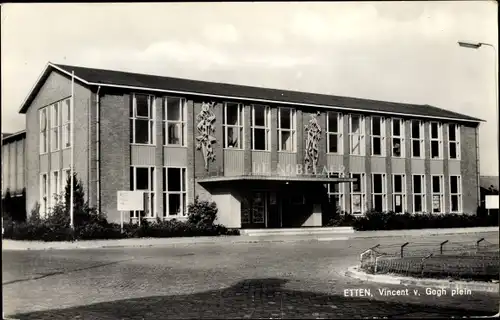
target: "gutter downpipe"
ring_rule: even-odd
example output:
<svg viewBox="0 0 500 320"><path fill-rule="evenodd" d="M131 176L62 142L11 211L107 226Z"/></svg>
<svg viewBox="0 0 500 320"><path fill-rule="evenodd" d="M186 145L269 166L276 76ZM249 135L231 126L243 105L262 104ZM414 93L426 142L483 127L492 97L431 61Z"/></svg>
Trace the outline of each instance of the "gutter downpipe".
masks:
<svg viewBox="0 0 500 320"><path fill-rule="evenodd" d="M96 97L96 207L99 213L101 212L100 195L100 99L99 95L101 87L102 86L98 86Z"/></svg>

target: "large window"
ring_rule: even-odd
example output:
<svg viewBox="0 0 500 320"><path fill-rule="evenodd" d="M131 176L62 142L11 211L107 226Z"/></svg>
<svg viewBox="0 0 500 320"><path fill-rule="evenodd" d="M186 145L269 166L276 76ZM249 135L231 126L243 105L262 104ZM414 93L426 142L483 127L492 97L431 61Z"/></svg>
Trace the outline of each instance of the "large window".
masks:
<svg viewBox="0 0 500 320"><path fill-rule="evenodd" d="M349 149L351 155L364 155L365 150L364 145L364 117L360 115L349 115L349 144L350 142Z"/></svg>
<svg viewBox="0 0 500 320"><path fill-rule="evenodd" d="M55 151L59 150L60 146L60 111L59 113L60 107L60 102L57 102L51 106L51 151Z"/></svg>
<svg viewBox="0 0 500 320"><path fill-rule="evenodd" d="M442 123L437 122L431 122L430 125L430 132L431 154L431 159L442 159L443 149Z"/></svg>
<svg viewBox="0 0 500 320"><path fill-rule="evenodd" d="M295 109L291 108L280 107L278 110L278 143L279 147L278 151L282 151L295 152L296 126L296 116Z"/></svg>
<svg viewBox="0 0 500 320"><path fill-rule="evenodd" d="M40 154L43 154L48 152L48 114L48 107L47 109L46 107L39 110L39 114L40 140Z"/></svg>
<svg viewBox="0 0 500 320"><path fill-rule="evenodd" d="M396 119L392 119L392 156L395 157L405 157L405 142L404 135L405 137L404 124L404 120L395 118Z"/></svg>
<svg viewBox="0 0 500 320"><path fill-rule="evenodd" d="M371 139L372 147L371 145L372 155L379 156L385 156L386 151L385 142L385 119L382 117L373 116L371 119Z"/></svg>
<svg viewBox="0 0 500 320"><path fill-rule="evenodd" d="M252 108L251 130L252 132L252 150L265 151L270 151L270 109L268 106L260 105L253 105Z"/></svg>
<svg viewBox="0 0 500 320"><path fill-rule="evenodd" d="M425 176L423 175L413 175L413 212L416 213L423 213L426 211L425 196Z"/></svg>
<svg viewBox="0 0 500 320"><path fill-rule="evenodd" d="M365 200L366 202L366 188L365 173L351 173L351 177L357 180L351 183L351 194L350 192L351 200L351 214L363 214L366 209Z"/></svg>
<svg viewBox="0 0 500 320"><path fill-rule="evenodd" d="M337 212L341 212L345 210L344 199L344 188L343 183L337 183L328 183L327 185L327 189L328 197L330 202L336 210ZM336 172L330 172L327 177L334 178L339 178L340 174Z"/></svg>
<svg viewBox="0 0 500 320"><path fill-rule="evenodd" d="M51 175L51 180L50 185L51 187L52 205L55 204L59 197L61 193L61 180L59 175L59 171L53 171Z"/></svg>
<svg viewBox="0 0 500 320"><path fill-rule="evenodd" d="M406 187L406 178L404 174L393 174L393 195L392 193L393 200L393 209L395 213L404 213L406 209L406 191L405 193Z"/></svg>
<svg viewBox="0 0 500 320"><path fill-rule="evenodd" d="M412 157L415 158L423 158L424 156L424 140L423 125L422 121L416 120L412 120L411 123L411 139Z"/></svg>
<svg viewBox="0 0 500 320"><path fill-rule="evenodd" d="M140 217L152 218L156 216L155 200L155 184L156 180L154 167L130 167L130 189L133 191L144 191L144 210L140 211L130 211L131 218L136 219Z"/></svg>
<svg viewBox="0 0 500 320"><path fill-rule="evenodd" d="M225 103L224 107L223 130L224 148L231 148L242 149L244 148L243 141L243 111L243 105L236 103Z"/></svg>
<svg viewBox="0 0 500 320"><path fill-rule="evenodd" d="M444 198L444 179L442 175L433 175L431 176L432 182L432 212L435 213L440 213L444 212L443 202Z"/></svg>
<svg viewBox="0 0 500 320"><path fill-rule="evenodd" d="M47 213L48 213L49 199L48 195L49 191L49 183L48 174L43 172L40 176L40 206L40 213L41 217L46 217Z"/></svg>
<svg viewBox="0 0 500 320"><path fill-rule="evenodd" d="M372 209L378 212L383 212L387 211L387 187L386 174L374 173L376 174L372 174Z"/></svg>
<svg viewBox="0 0 500 320"><path fill-rule="evenodd" d="M171 97L165 97L163 100L164 105L163 108L163 145L167 145L186 146L186 106L185 99L181 98Z"/></svg>
<svg viewBox="0 0 500 320"><path fill-rule="evenodd" d="M456 124L449 124L448 127L449 152L449 158L452 159L460 159L460 126Z"/></svg>
<svg viewBox="0 0 500 320"><path fill-rule="evenodd" d="M462 187L461 176L450 176L450 211L454 213L461 213L462 211Z"/></svg>
<svg viewBox="0 0 500 320"><path fill-rule="evenodd" d="M163 168L163 217L183 217L187 215L187 199L186 176L186 168L168 167Z"/></svg>
<svg viewBox="0 0 500 320"><path fill-rule="evenodd" d="M343 125L342 114L336 112L328 111L327 114L327 152L334 154L342 154L343 150L342 145L343 147Z"/></svg>
<svg viewBox="0 0 500 320"><path fill-rule="evenodd" d="M72 110L71 105L71 98L67 98L69 99L66 99L61 102L62 112L62 147L65 148L71 147L71 114Z"/></svg>
<svg viewBox="0 0 500 320"><path fill-rule="evenodd" d="M132 101L130 111L130 142L138 144L155 144L155 115L154 98L153 96L138 94L134 94L132 97Z"/></svg>

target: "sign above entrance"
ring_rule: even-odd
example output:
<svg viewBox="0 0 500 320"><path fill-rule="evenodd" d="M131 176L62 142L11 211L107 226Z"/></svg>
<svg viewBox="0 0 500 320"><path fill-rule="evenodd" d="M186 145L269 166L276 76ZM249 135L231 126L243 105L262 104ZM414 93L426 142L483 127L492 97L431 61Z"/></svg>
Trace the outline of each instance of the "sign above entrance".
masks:
<svg viewBox="0 0 500 320"><path fill-rule="evenodd" d="M144 192L140 191L117 191L117 211L127 211L144 210Z"/></svg>

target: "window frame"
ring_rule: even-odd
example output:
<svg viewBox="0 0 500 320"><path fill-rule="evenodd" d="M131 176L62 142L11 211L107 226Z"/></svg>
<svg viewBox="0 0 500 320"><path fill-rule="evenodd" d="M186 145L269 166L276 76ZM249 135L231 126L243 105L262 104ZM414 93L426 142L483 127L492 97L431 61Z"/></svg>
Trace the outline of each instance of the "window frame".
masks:
<svg viewBox="0 0 500 320"><path fill-rule="evenodd" d="M164 219L188 219L188 192L187 171L187 167L183 166L162 166L162 172L163 178L166 179L163 183L165 185L165 189L162 188L162 202L164 206L163 208L162 217ZM168 169L180 169L180 181L181 191L168 191ZM176 194L180 195L180 205L183 211L179 214L169 214L169 195ZM182 175L184 174L184 179L183 179ZM183 181L185 182L183 186Z"/></svg>
<svg viewBox="0 0 500 320"><path fill-rule="evenodd" d="M46 172L42 172L40 173L39 182L39 190L40 212L40 217L42 218L46 218L48 214L50 205L49 192L50 194L50 187L49 174ZM45 184L44 181L44 176L45 178Z"/></svg>
<svg viewBox="0 0 500 320"><path fill-rule="evenodd" d="M251 151L271 151L271 109L268 105L258 104L251 104L251 132L252 136ZM264 130L265 136L265 150L255 149L255 130ZM256 107L264 107L264 122L265 120L264 126L255 124L255 111Z"/></svg>
<svg viewBox="0 0 500 320"><path fill-rule="evenodd" d="M66 191L65 190L67 183L67 179L71 177L71 168L67 167L69 168L63 168L60 170L61 188L61 193L64 193L64 195ZM65 196L62 197L63 202L65 202Z"/></svg>
<svg viewBox="0 0 500 320"><path fill-rule="evenodd" d="M129 116L131 127L130 126L131 135L131 139L129 139L130 144L135 145L156 145L156 97L150 94L136 93L132 94L131 104L132 112L129 111ZM139 121L148 121L148 142L146 143L137 142L136 135L136 122ZM148 99L148 116L137 116L137 96L146 96Z"/></svg>
<svg viewBox="0 0 500 320"><path fill-rule="evenodd" d="M278 152L285 152L292 153L296 152L297 148L296 144L297 140L297 136L296 129L297 129L296 122L296 109L292 107L277 107L277 118L278 122L277 126L278 140ZM291 136L292 142L291 150L283 150L282 139L282 133L289 132ZM283 110L288 110L290 114L290 129L281 127L281 115Z"/></svg>
<svg viewBox="0 0 500 320"><path fill-rule="evenodd" d="M162 137L163 141L162 142L163 146L186 147L187 135L187 101L185 98L172 96L166 96L161 98L162 100ZM179 113L180 119L174 120L169 120L167 111L168 107L168 99L179 99ZM180 143L169 143L169 124L181 125L181 134ZM157 106L153 105L153 109L155 110ZM152 100L156 100L154 96ZM154 114L154 119L156 116Z"/></svg>
<svg viewBox="0 0 500 320"><path fill-rule="evenodd" d="M461 152L460 148L461 142L461 135L460 137L461 131L461 125L459 124L453 123L449 123L447 127L448 129L448 133L447 131L448 137L448 159L451 160L461 160ZM454 126L455 130L455 140L450 140L450 126ZM456 158L452 158L450 150L451 150L451 145L455 143L456 153Z"/></svg>
<svg viewBox="0 0 500 320"><path fill-rule="evenodd" d="M55 202L50 204L53 205L57 202L56 201L61 194L61 181L60 170L52 170L50 176L51 181L50 184L51 188L50 192L51 202L53 201ZM54 177L54 173L55 175L57 172L57 177ZM53 190L54 188L58 190ZM52 192L55 191L57 192Z"/></svg>
<svg viewBox="0 0 500 320"><path fill-rule="evenodd" d="M72 123L71 122L72 118L71 117L73 110L71 103L71 98L67 98L60 101L61 103L61 141L61 149L67 149L71 148L72 143L71 130ZM64 117L65 114L68 117Z"/></svg>
<svg viewBox="0 0 500 320"><path fill-rule="evenodd" d="M361 156L365 156L366 152L365 143L365 116L360 114L351 114L353 113L349 114L349 126L348 130L349 140L349 155ZM353 133L352 130L352 122L353 116L355 117L359 117L360 123L360 132L358 133ZM357 154L353 153L353 137L355 136L359 137L359 151L360 149L359 154Z"/></svg>
<svg viewBox="0 0 500 320"><path fill-rule="evenodd" d="M370 207L374 210L375 208L375 196L382 196L382 211L380 212L387 212L388 205L387 200L387 174L384 172L372 172L371 175L371 192L372 196L371 197L371 202L372 206ZM376 193L374 192L375 188L374 182L374 178L377 174L382 176L382 193Z"/></svg>
<svg viewBox="0 0 500 320"><path fill-rule="evenodd" d="M429 132L430 148L430 152L429 156L431 160L442 160L443 158L443 126L441 122L436 121L433 121L429 122ZM438 136L437 138L433 138L432 135L432 126L433 124L437 124ZM438 144L438 155L437 157L433 157L433 142L437 142Z"/></svg>
<svg viewBox="0 0 500 320"><path fill-rule="evenodd" d="M49 125L49 110L50 108L46 106L46 107L41 108L38 110L39 124L39 155L46 154L49 152L49 134L50 130ZM41 123L45 122L45 124L44 125ZM41 116L44 115L43 117ZM41 121L44 120L46 121Z"/></svg>
<svg viewBox="0 0 500 320"><path fill-rule="evenodd" d="M240 103L230 102L224 102L223 109L223 137L224 135L223 144L223 149L240 150L244 150L245 146L244 122L244 105ZM227 115L228 105L236 105L237 111L237 125L227 124ZM228 139L229 137L228 132L230 127L234 130L237 130L238 134L237 142L238 146L236 147L229 147Z"/></svg>
<svg viewBox="0 0 500 320"><path fill-rule="evenodd" d="M381 116L371 116L370 118L370 122L371 148L371 156L378 157L385 157L386 155L386 121L385 117ZM373 135L374 119L379 119L380 123L380 135ZM374 154L374 142L375 138L379 138L380 140L380 146L381 154Z"/></svg>
<svg viewBox="0 0 500 320"><path fill-rule="evenodd" d="M405 148L406 143L405 142L405 120L401 118L392 118L391 121L391 156L395 158L404 158L406 157ZM394 140L399 138L400 142L400 156L396 156L394 152ZM400 132L399 135L395 135L394 130L394 120L398 120L399 122L399 128Z"/></svg>
<svg viewBox="0 0 500 320"><path fill-rule="evenodd" d="M328 110L326 113L327 118L326 121L326 130L327 154L334 154L341 155L344 153L343 150L343 114L340 112ZM331 131L330 124L330 117L332 114L336 114L337 124L337 131ZM330 136L336 136L337 140L337 152L330 151Z"/></svg>
<svg viewBox="0 0 500 320"><path fill-rule="evenodd" d="M351 172L350 175L351 178L354 178L354 175L360 175L360 180L361 192L354 192L353 189L353 183L355 182L350 182L350 208L351 214L356 215L362 215L366 213L366 174L363 172ZM356 195L360 195L361 203L361 212L354 212L353 207L353 196Z"/></svg>
<svg viewBox="0 0 500 320"><path fill-rule="evenodd" d="M438 214L443 213L445 212L444 205L444 175L440 174L442 175L431 175L431 203L432 201L431 213L435 213ZM435 196L439 196L440 204L440 210L437 212L434 211L434 198ZM439 178L439 187L440 189L438 193L434 189L434 180L435 176Z"/></svg>
<svg viewBox="0 0 500 320"><path fill-rule="evenodd" d="M60 134L61 126L61 115L60 113L61 109L60 104L60 100L50 105L50 148L51 152L59 151L61 148ZM56 115L57 119L54 119L54 115Z"/></svg>
<svg viewBox="0 0 500 320"><path fill-rule="evenodd" d="M417 120L414 119L410 120L410 135L411 145L410 143L411 151L411 157L415 159L425 159L425 147L424 142L425 144L424 129L424 122L421 120ZM413 135L413 122L416 121L419 123L419 138L414 138ZM419 150L420 156L416 157L414 153L413 142L415 141L419 141Z"/></svg>
<svg viewBox="0 0 500 320"><path fill-rule="evenodd" d="M462 176L460 175L450 175L449 178L449 196L450 194L449 203L450 207L449 208L450 213L463 213L463 195ZM458 209L459 210L455 211L452 210L453 206L452 207L453 201L452 202L453 196L457 196L458 197L457 202L458 200ZM457 177L457 192L455 193L452 192L452 177Z"/></svg>
<svg viewBox="0 0 500 320"><path fill-rule="evenodd" d="M412 174L412 194L413 206L412 211L414 214L425 213L427 209L426 202L426 178L424 174ZM417 193L415 193L415 182L414 177L417 177L416 176L420 177L421 187L421 192ZM422 206L422 210L420 211L416 211L415 204L415 200L417 196L421 197Z"/></svg>
<svg viewBox="0 0 500 320"><path fill-rule="evenodd" d="M407 210L406 188L406 174L402 173L393 173L392 176L392 202L393 210L395 213L399 213L404 214ZM403 208L402 212L397 212L396 209L396 196L401 196L402 202L401 206ZM401 176L401 191L397 192L395 186L396 176Z"/></svg>
<svg viewBox="0 0 500 320"><path fill-rule="evenodd" d="M341 212L345 212L345 187L344 183L338 183L339 192L332 192L332 183L328 183L326 184L327 190L327 195L330 202L331 204L331 197L339 197L340 211ZM341 172L331 171L327 173L328 178L335 177L340 177Z"/></svg>
<svg viewBox="0 0 500 320"><path fill-rule="evenodd" d="M139 210L130 211L130 220L134 220L138 221L140 217L141 218L148 219L153 219L157 217L157 213L158 209L155 203L156 196L157 192L156 189L157 175L155 166L139 165L131 165L130 167L133 171L133 176L132 180L134 185L131 191L141 191L144 195L144 199L147 196L149 200L148 202L149 206L148 208L150 215L146 215L146 207L144 211L144 216L138 213L142 211ZM137 189L137 168L148 168L148 190Z"/></svg>

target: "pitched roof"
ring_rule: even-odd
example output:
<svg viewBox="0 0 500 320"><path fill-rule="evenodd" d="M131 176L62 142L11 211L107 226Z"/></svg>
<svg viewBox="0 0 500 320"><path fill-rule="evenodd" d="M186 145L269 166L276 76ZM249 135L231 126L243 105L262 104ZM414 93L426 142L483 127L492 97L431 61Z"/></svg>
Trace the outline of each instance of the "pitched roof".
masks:
<svg viewBox="0 0 500 320"><path fill-rule="evenodd" d="M493 186L497 191L499 188L499 177L497 176L480 176L480 187L487 189L491 186Z"/></svg>
<svg viewBox="0 0 500 320"><path fill-rule="evenodd" d="M198 95L262 102L330 107L367 112L405 115L478 122L483 120L428 105L423 105L391 102L304 92L220 83L185 79L126 72L49 63L49 65L69 75L74 72L75 78L87 84L116 87L124 87L139 89ZM23 112L27 107L26 102L19 112Z"/></svg>
<svg viewBox="0 0 500 320"><path fill-rule="evenodd" d="M5 144L18 140L20 140L25 139L26 135L26 131L24 130L19 131L14 133L2 133L2 145Z"/></svg>

